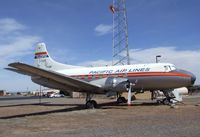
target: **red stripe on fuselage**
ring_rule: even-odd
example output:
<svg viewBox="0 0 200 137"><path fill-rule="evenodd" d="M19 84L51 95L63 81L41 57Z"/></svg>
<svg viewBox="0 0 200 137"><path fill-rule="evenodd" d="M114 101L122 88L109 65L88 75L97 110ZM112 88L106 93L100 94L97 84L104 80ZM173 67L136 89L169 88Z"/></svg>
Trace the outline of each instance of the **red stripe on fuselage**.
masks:
<svg viewBox="0 0 200 137"><path fill-rule="evenodd" d="M170 76L185 77L190 78L191 76L187 74L176 72L131 72L127 73L123 73L107 74L98 74L90 75L92 74L84 75L71 75L74 77L78 77L76 78L83 77L90 79L94 78L98 79L99 78L103 78L111 76L112 78L112 76L114 77L118 76L116 77L146 77L150 76L148 77L155 76Z"/></svg>
<svg viewBox="0 0 200 137"><path fill-rule="evenodd" d="M37 52L39 53L35 53L35 55L46 55L48 53L46 52Z"/></svg>
<svg viewBox="0 0 200 137"><path fill-rule="evenodd" d="M134 77L147 76L172 76L187 77L192 77L190 75L182 73L176 72L136 72L138 73L130 72L132 73L128 73L126 74L130 77Z"/></svg>

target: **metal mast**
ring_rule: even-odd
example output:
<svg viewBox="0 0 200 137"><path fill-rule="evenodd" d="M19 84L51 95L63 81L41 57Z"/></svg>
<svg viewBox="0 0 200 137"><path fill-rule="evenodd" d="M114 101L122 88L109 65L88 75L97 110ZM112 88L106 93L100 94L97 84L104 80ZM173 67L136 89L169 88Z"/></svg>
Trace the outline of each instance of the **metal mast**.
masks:
<svg viewBox="0 0 200 137"><path fill-rule="evenodd" d="M110 10L112 11L113 15L113 44L112 42L113 50L113 54L112 65L125 65L130 64L129 54L128 41L128 32L127 15L125 1L126 0L113 0L113 5L110 6Z"/></svg>

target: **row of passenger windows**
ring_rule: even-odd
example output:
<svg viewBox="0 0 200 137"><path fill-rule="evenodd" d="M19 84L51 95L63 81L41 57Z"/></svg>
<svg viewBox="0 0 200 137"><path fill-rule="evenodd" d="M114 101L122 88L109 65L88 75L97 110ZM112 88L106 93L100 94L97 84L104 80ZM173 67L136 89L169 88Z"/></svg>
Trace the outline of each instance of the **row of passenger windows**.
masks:
<svg viewBox="0 0 200 137"><path fill-rule="evenodd" d="M79 79L87 79L85 80L90 79L97 79L104 78L109 76L118 77L127 77L127 74L125 73L123 74L109 74L95 75L77 75L71 76L71 77Z"/></svg>

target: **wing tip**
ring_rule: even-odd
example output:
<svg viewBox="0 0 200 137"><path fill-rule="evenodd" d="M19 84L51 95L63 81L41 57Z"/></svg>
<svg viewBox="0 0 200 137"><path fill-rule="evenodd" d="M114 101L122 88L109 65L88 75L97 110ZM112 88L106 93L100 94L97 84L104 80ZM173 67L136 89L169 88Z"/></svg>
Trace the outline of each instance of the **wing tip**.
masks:
<svg viewBox="0 0 200 137"><path fill-rule="evenodd" d="M17 69L15 68L10 68L8 67L3 69L11 71L17 71Z"/></svg>
<svg viewBox="0 0 200 137"><path fill-rule="evenodd" d="M23 64L19 62L14 62L7 65L10 67L14 67L18 64Z"/></svg>

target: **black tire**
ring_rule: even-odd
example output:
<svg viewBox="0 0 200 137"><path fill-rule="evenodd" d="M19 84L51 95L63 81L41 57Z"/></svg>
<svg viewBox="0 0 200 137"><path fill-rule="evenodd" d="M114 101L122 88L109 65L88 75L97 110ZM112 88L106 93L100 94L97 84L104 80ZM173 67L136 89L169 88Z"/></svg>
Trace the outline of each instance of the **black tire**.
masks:
<svg viewBox="0 0 200 137"><path fill-rule="evenodd" d="M170 103L166 97L164 100L163 98L163 104L165 105L169 105Z"/></svg>
<svg viewBox="0 0 200 137"><path fill-rule="evenodd" d="M160 100L155 101L158 103L156 104L161 104L163 102Z"/></svg>
<svg viewBox="0 0 200 137"><path fill-rule="evenodd" d="M127 103L127 99L124 97L122 97L123 103Z"/></svg>
<svg viewBox="0 0 200 137"><path fill-rule="evenodd" d="M94 108L97 108L97 102L95 100L91 100L92 105L93 103Z"/></svg>
<svg viewBox="0 0 200 137"><path fill-rule="evenodd" d="M88 101L86 103L86 108L88 109L92 109L96 108L97 104L96 101L92 100Z"/></svg>
<svg viewBox="0 0 200 137"><path fill-rule="evenodd" d="M119 97L117 100L117 102L118 104L123 103L127 103L127 99L126 101L125 97Z"/></svg>
<svg viewBox="0 0 200 137"><path fill-rule="evenodd" d="M136 99L135 95L132 95L131 100L132 101L136 100Z"/></svg>
<svg viewBox="0 0 200 137"><path fill-rule="evenodd" d="M120 97L118 98L117 99L117 103L119 104L123 103L123 101L121 97Z"/></svg>

